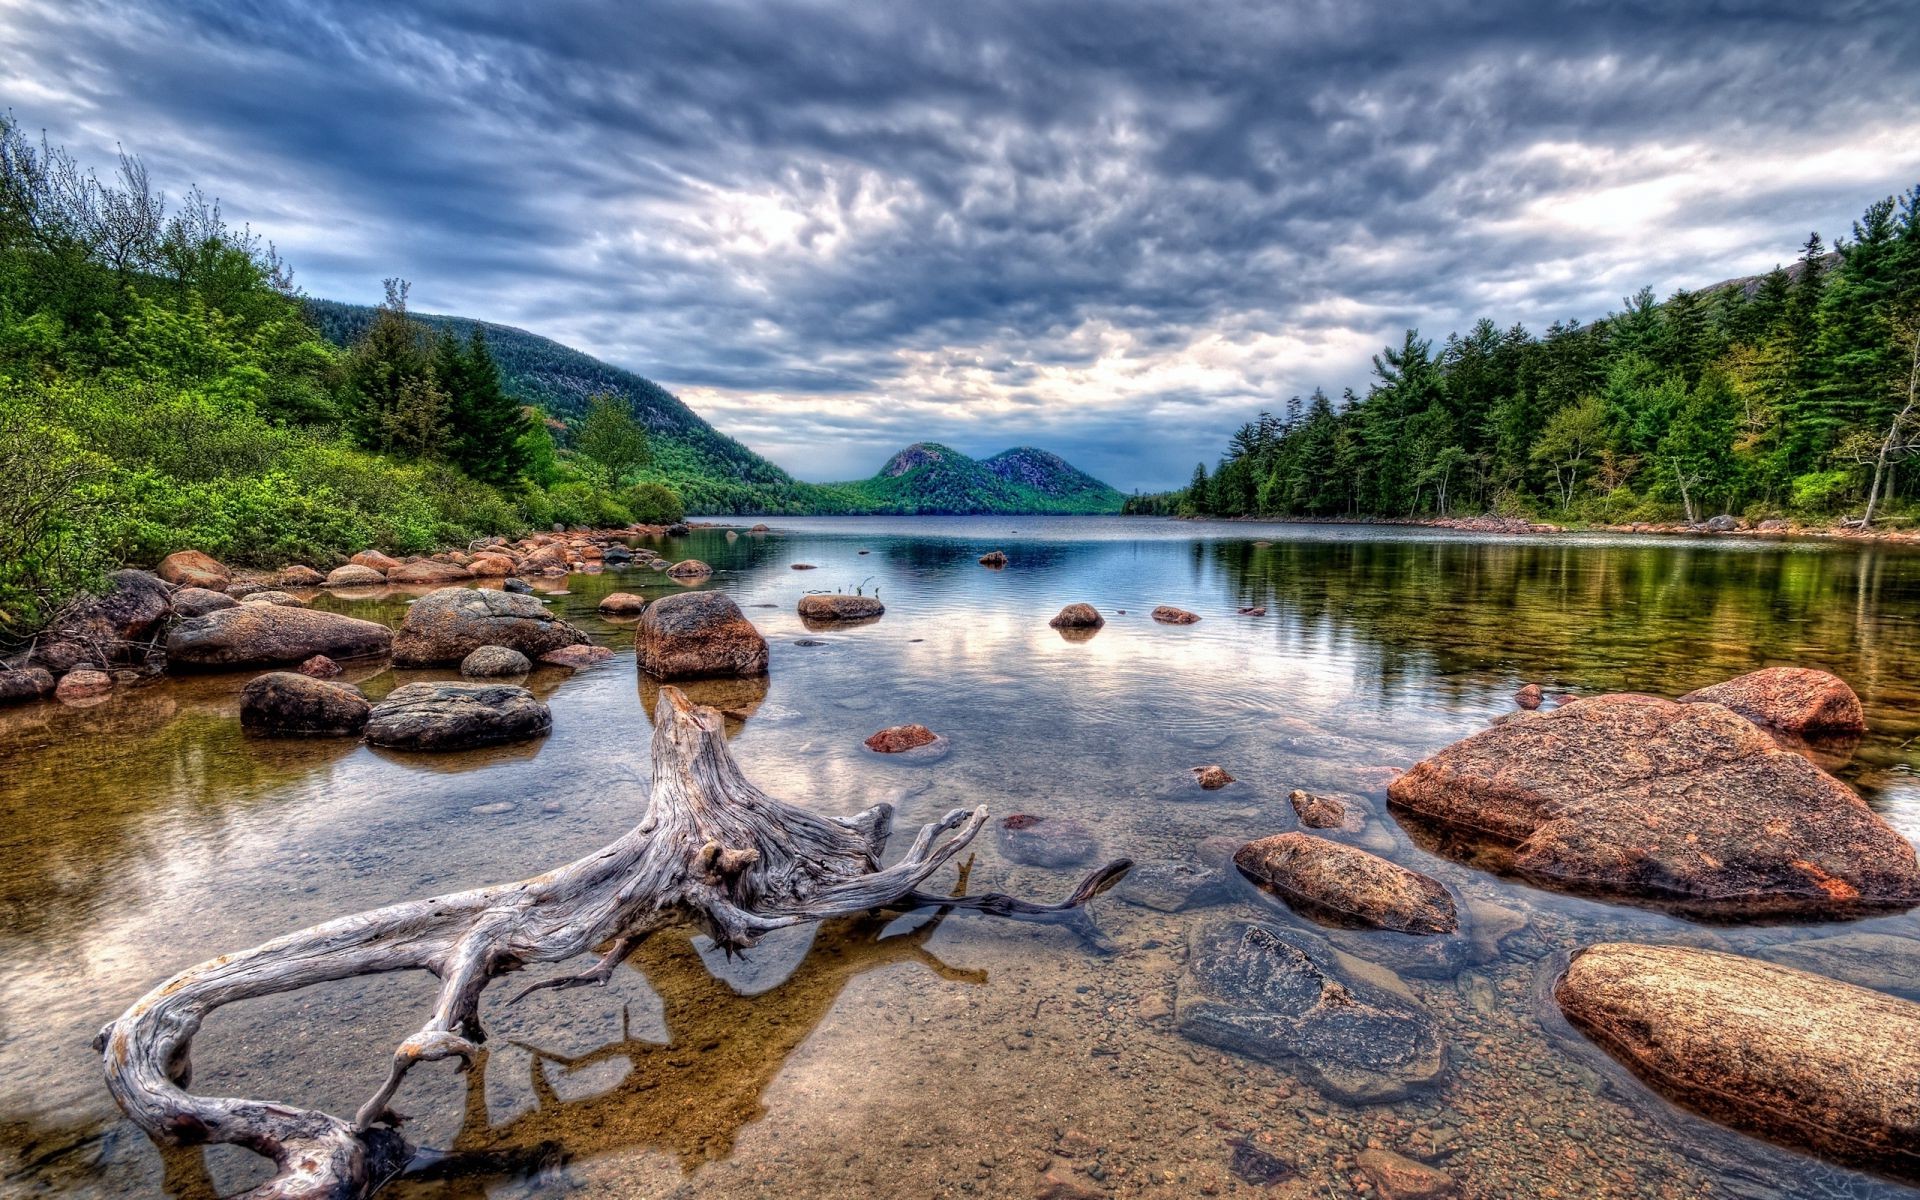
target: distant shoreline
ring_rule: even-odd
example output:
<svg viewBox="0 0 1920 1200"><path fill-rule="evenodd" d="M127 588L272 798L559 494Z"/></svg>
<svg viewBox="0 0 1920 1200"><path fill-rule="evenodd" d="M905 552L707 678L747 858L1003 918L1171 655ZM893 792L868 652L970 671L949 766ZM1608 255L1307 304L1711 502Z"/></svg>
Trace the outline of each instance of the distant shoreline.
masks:
<svg viewBox="0 0 1920 1200"><path fill-rule="evenodd" d="M1814 540L1889 543L1920 543L1920 529L1866 529L1775 520L1752 523L1737 519L1733 527L1711 528L1706 522L1686 523L1682 522L1609 524L1588 523L1556 524L1485 515L1474 517L1316 517L1247 515L1230 517L1170 516L1162 519L1181 521L1204 520L1230 523L1371 526L1424 528L1504 536L1545 536L1567 534L1601 534L1643 536L1653 538L1694 537L1770 540Z"/></svg>

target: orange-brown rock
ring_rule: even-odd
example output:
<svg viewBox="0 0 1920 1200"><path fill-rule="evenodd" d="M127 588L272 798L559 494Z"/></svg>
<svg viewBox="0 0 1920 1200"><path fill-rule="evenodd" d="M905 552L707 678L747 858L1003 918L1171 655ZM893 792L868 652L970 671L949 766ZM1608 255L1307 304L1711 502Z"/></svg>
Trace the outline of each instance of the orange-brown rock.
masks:
<svg viewBox="0 0 1920 1200"><path fill-rule="evenodd" d="M324 584L326 578L320 572L308 566L295 564L284 568L274 576L274 582L281 588L315 588Z"/></svg>
<svg viewBox="0 0 1920 1200"><path fill-rule="evenodd" d="M636 628L636 656L641 669L659 679L675 679L708 676L748 676L766 673L769 649L763 637L726 593L705 589L666 597L649 604Z"/></svg>
<svg viewBox="0 0 1920 1200"><path fill-rule="evenodd" d="M537 574L549 568L568 568L570 561L567 547L564 543L550 542L541 545L524 556L519 563L519 572L526 574Z"/></svg>
<svg viewBox="0 0 1920 1200"><path fill-rule="evenodd" d="M940 737L924 725L909 724L882 729L866 738L864 744L869 750L886 754L900 753L936 743Z"/></svg>
<svg viewBox="0 0 1920 1200"><path fill-rule="evenodd" d="M1537 881L1601 893L1739 913L1842 910L1862 906L1909 906L1920 902L1920 870L1913 847L1850 790L1804 758L1781 749L1765 731L1725 707L1628 694L1579 699L1548 712L1520 714L1436 753L1390 783L1389 799L1420 822L1510 845L1512 869Z"/></svg>
<svg viewBox="0 0 1920 1200"><path fill-rule="evenodd" d="M1380 1200L1449 1200L1461 1194L1454 1180L1443 1171L1393 1151L1379 1148L1370 1148L1356 1155L1355 1162L1375 1189Z"/></svg>
<svg viewBox="0 0 1920 1200"><path fill-rule="evenodd" d="M231 580L231 571L210 556L195 550L182 550L169 555L157 567L155 573L166 582L180 586L194 586L217 590L225 588Z"/></svg>
<svg viewBox="0 0 1920 1200"><path fill-rule="evenodd" d="M1337 828L1349 832L1358 832L1364 825L1364 819L1347 801L1338 796L1308 792L1301 789L1294 789L1289 794L1289 801L1302 825L1312 828Z"/></svg>
<svg viewBox="0 0 1920 1200"><path fill-rule="evenodd" d="M862 621L881 616L885 612L883 603L875 596L834 593L817 593L802 596L797 605L798 614L809 624L842 621Z"/></svg>
<svg viewBox="0 0 1920 1200"><path fill-rule="evenodd" d="M300 674L317 679L330 679L342 674L342 668L332 659L324 655L314 655L299 664L297 669Z"/></svg>
<svg viewBox="0 0 1920 1200"><path fill-rule="evenodd" d="M1217 790L1237 781L1225 769L1216 764L1192 767L1191 772L1199 786L1205 790Z"/></svg>
<svg viewBox="0 0 1920 1200"><path fill-rule="evenodd" d="M1754 722L1789 733L1810 736L1856 735L1867 729L1859 696L1841 679L1827 672L1807 668L1779 667L1756 671L1680 696L1681 703L1714 703L1726 707Z"/></svg>
<svg viewBox="0 0 1920 1200"><path fill-rule="evenodd" d="M386 625L321 610L265 604L240 604L181 622L170 631L165 644L169 666L208 669L296 664L318 654L336 658L357 658L387 653L393 642L393 633Z"/></svg>
<svg viewBox="0 0 1920 1200"><path fill-rule="evenodd" d="M470 578L470 573L466 567L456 564L425 559L416 562L404 563L389 570L386 577L387 582L394 584L421 584L432 585L447 584Z"/></svg>
<svg viewBox="0 0 1920 1200"><path fill-rule="evenodd" d="M114 684L113 677L107 672L90 667L79 667L61 676L55 688L55 697L64 702L69 702L90 699L106 695L112 691Z"/></svg>
<svg viewBox="0 0 1920 1200"><path fill-rule="evenodd" d="M350 564L361 566L380 572L383 577L394 568L402 565L400 561L376 550L368 549L355 554L349 560Z"/></svg>
<svg viewBox="0 0 1920 1200"><path fill-rule="evenodd" d="M1537 710L1543 702L1543 689L1536 683L1530 683L1523 686L1514 694L1513 699L1516 705L1521 709L1529 711Z"/></svg>
<svg viewBox="0 0 1920 1200"><path fill-rule="evenodd" d="M501 553L483 552L475 555L467 565L469 571L474 577L489 578L499 578L513 574L516 568L513 558Z"/></svg>
<svg viewBox="0 0 1920 1200"><path fill-rule="evenodd" d="M1186 625L1198 622L1201 618L1192 612L1169 605L1161 605L1152 610L1151 616L1154 621L1166 624Z"/></svg>
<svg viewBox="0 0 1920 1200"><path fill-rule="evenodd" d="M348 563L332 570L325 579L325 586L333 588L374 587L385 585L386 577L382 571L357 563Z"/></svg>
<svg viewBox="0 0 1920 1200"><path fill-rule="evenodd" d="M1458 917L1451 894L1435 880L1363 850L1300 832L1291 832L1249 842L1234 855L1234 863L1244 874L1277 890L1285 899L1379 928L1414 934L1444 934L1458 930Z"/></svg>
<svg viewBox="0 0 1920 1200"><path fill-rule="evenodd" d="M1097 629L1105 624L1104 618L1093 605L1081 602L1077 602L1064 606L1057 615L1048 622L1050 626L1057 629L1071 628L1076 629Z"/></svg>
<svg viewBox="0 0 1920 1200"><path fill-rule="evenodd" d="M646 600L639 595L623 592L613 592L601 599L597 606L600 611L608 614L625 616L636 615L646 607Z"/></svg>
<svg viewBox="0 0 1920 1200"><path fill-rule="evenodd" d="M613 651L606 647L592 644L576 644L549 651L539 656L538 661L544 664L579 670L613 658Z"/></svg>
<svg viewBox="0 0 1920 1200"><path fill-rule="evenodd" d="M1554 994L1568 1020L1660 1093L1717 1121L1804 1150L1809 1149L1861 1166L1920 1180L1920 1005L1879 992L1751 958L1708 950L1606 942L1575 953Z"/></svg>
<svg viewBox="0 0 1920 1200"><path fill-rule="evenodd" d="M701 560L686 559L675 563L666 571L669 577L677 579L694 579L703 578L712 574L712 568Z"/></svg>

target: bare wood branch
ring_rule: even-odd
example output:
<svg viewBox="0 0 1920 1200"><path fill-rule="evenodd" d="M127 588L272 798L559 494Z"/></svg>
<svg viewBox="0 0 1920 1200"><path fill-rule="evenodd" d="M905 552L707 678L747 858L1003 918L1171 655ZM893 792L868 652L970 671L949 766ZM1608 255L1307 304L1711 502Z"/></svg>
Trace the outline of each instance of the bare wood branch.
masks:
<svg viewBox="0 0 1920 1200"><path fill-rule="evenodd" d="M342 918L188 968L141 998L97 1038L109 1089L127 1116L164 1146L234 1143L274 1160L279 1173L247 1195L257 1200L363 1196L406 1161L409 1151L387 1106L409 1072L421 1063L453 1058L470 1067L482 1042L481 997L491 981L534 963L558 962L609 946L587 971L536 984L515 995L603 982L650 934L669 926L692 923L730 954L746 950L770 930L839 916L932 906L1011 917L1075 916L1085 936L1098 938L1080 907L1118 880L1131 864L1122 859L1090 873L1065 901L1047 905L998 894L959 898L923 892L919 887L970 843L986 821L986 809L956 810L922 829L902 859L883 869L879 861L891 830L892 807L883 803L847 819L830 819L766 796L742 775L727 748L720 713L693 705L678 689L663 686L655 708L652 790L641 823L596 853L528 880L395 905ZM323 1112L249 1099L203 1097L188 1093L190 1044L207 1015L227 1004L341 979L402 970L430 970L442 983L434 1009L420 1029L396 1047L387 1076L350 1122Z"/></svg>

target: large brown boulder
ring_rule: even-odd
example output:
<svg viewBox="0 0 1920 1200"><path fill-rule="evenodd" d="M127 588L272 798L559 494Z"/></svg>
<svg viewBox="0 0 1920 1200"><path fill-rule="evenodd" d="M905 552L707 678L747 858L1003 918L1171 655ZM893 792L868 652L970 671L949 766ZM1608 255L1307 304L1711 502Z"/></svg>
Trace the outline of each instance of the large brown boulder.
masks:
<svg viewBox="0 0 1920 1200"><path fill-rule="evenodd" d="M475 555L467 565L469 571L472 576L482 578L498 578L508 576L514 573L516 565L513 559L506 554L491 552L483 552Z"/></svg>
<svg viewBox="0 0 1920 1200"><path fill-rule="evenodd" d="M326 577L312 567L296 564L284 568L274 576L274 583L283 588L315 588L324 584Z"/></svg>
<svg viewBox="0 0 1920 1200"><path fill-rule="evenodd" d="M164 622L175 611L172 590L154 574L129 569L112 572L102 593L71 604L55 622L61 637L90 647L92 660L100 662L142 657L147 646L156 639Z"/></svg>
<svg viewBox="0 0 1920 1200"><path fill-rule="evenodd" d="M465 567L457 564L425 559L419 561L401 564L388 571L386 577L387 582L394 584L447 584L470 578L472 573Z"/></svg>
<svg viewBox="0 0 1920 1200"><path fill-rule="evenodd" d="M403 750L444 751L527 740L549 733L552 723L549 708L524 688L505 684L471 685L440 683L410 683L395 689L372 710L365 730L368 742L375 745Z"/></svg>
<svg viewBox="0 0 1920 1200"><path fill-rule="evenodd" d="M686 559L675 563L666 570L669 577L676 579L697 579L712 575L712 568L702 560Z"/></svg>
<svg viewBox="0 0 1920 1200"><path fill-rule="evenodd" d="M799 616L807 623L829 623L841 621L864 621L882 616L885 610L882 603L876 596L819 593L805 595L800 598L797 609Z"/></svg>
<svg viewBox="0 0 1920 1200"><path fill-rule="evenodd" d="M325 578L325 586L332 588L344 588L379 586L386 584L386 574L378 569L358 563L349 563L333 569Z"/></svg>
<svg viewBox="0 0 1920 1200"><path fill-rule="evenodd" d="M1264 922L1231 920L1198 924L1190 934L1187 964L1177 984L1175 1011L1178 1028L1187 1037L1261 1059L1283 1063L1331 1097L1356 1105L1394 1100L1438 1080L1446 1070L1446 1042L1432 1016L1409 996L1363 977L1319 939Z"/></svg>
<svg viewBox="0 0 1920 1200"><path fill-rule="evenodd" d="M394 663L405 667L458 663L480 646L495 645L512 648L531 659L557 648L586 642L586 635L548 610L538 599L497 590L453 587L432 592L411 605L393 643Z"/></svg>
<svg viewBox="0 0 1920 1200"><path fill-rule="evenodd" d="M537 574L548 568L558 568L564 570L570 566L570 559L567 546L561 542L553 542L538 547L527 554L520 560L519 571L528 574Z"/></svg>
<svg viewBox="0 0 1920 1200"><path fill-rule="evenodd" d="M181 622L167 635L166 652L170 666L207 669L294 665L318 654L341 660L386 654L393 645L393 632L385 625L322 610L265 604L242 604Z"/></svg>
<svg viewBox="0 0 1920 1200"><path fill-rule="evenodd" d="M1829 673L1809 668L1777 667L1752 672L1681 696L1680 703L1713 703L1726 707L1754 722L1789 733L1811 737L1861 734L1867 729L1859 696L1841 679Z"/></svg>
<svg viewBox="0 0 1920 1200"><path fill-rule="evenodd" d="M1801 1149L1811 1149L1860 1166L1920 1179L1920 1004L1757 959L1700 949L1606 942L1576 953L1554 992L1561 1009L1574 1025L1663 1095L1722 1123Z"/></svg>
<svg viewBox="0 0 1920 1200"><path fill-rule="evenodd" d="M768 662L768 643L729 596L722 592L706 590L687 592L656 600L645 610L636 628L636 656L641 669L659 679L674 679L707 676L748 676L766 673Z"/></svg>
<svg viewBox="0 0 1920 1200"><path fill-rule="evenodd" d="M371 705L355 686L331 683L296 672L271 672L251 680L241 692L240 723L245 732L266 736L314 737L357 735L367 723Z"/></svg>
<svg viewBox="0 0 1920 1200"><path fill-rule="evenodd" d="M169 555L160 563L155 572L163 581L180 586L195 586L218 590L226 587L231 580L231 571L210 556L196 550L182 550Z"/></svg>
<svg viewBox="0 0 1920 1200"><path fill-rule="evenodd" d="M1389 797L1413 822L1508 844L1512 869L1537 881L1605 894L1746 915L1795 911L1832 912L1920 903L1920 870L1913 847L1849 789L1801 756L1783 750L1754 723L1714 703L1683 704L1645 696L1611 695L1578 700L1548 712L1520 714L1441 751L1390 782Z"/></svg>
<svg viewBox="0 0 1920 1200"><path fill-rule="evenodd" d="M1363 850L1301 832L1291 832L1249 842L1234 855L1235 866L1250 877L1275 889L1285 898L1311 911L1318 909L1377 928L1413 934L1455 933L1460 925L1453 900L1446 888L1431 878Z"/></svg>

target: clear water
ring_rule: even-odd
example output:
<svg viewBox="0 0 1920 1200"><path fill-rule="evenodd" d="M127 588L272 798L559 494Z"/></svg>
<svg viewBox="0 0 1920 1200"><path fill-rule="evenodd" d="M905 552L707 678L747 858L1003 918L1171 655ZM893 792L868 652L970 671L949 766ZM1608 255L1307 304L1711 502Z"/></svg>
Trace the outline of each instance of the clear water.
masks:
<svg viewBox="0 0 1920 1200"><path fill-rule="evenodd" d="M1919 1192L1708 1127L1659 1101L1568 1032L1535 995L1561 954L1607 937L1683 941L1766 956L1841 927L1711 925L1534 890L1424 853L1398 828L1382 802L1389 773L1503 714L1524 681L1558 692L1680 692L1770 663L1825 666L1852 681L1875 731L1837 770L1909 837L1919 836L1920 556L1884 548L1559 538L1504 542L1418 531L1082 518L781 520L766 538L699 530L662 552L704 558L773 644L768 680L694 685L694 695L727 711L742 766L767 791L838 814L892 798L905 830L961 804L1081 819L1111 857L1191 858L1204 838L1244 839L1293 828L1290 788L1346 791L1373 810L1360 842L1443 880L1479 911L1526 922L1493 960L1448 980L1404 979L1449 1037L1451 1071L1438 1089L1399 1103L1358 1108L1326 1099L1287 1070L1186 1041L1169 1012L1188 927L1225 914L1300 920L1249 888L1213 908L1171 915L1102 897L1095 913L1119 952L1099 956L1063 929L969 918L840 923L763 945L744 964L712 961L684 936L656 938L606 990L544 993L510 1010L492 993L489 1058L470 1076L438 1063L415 1072L396 1102L415 1141L453 1156L389 1188L394 1196L1044 1196L1061 1183L1112 1196L1354 1196L1357 1151L1383 1145L1441 1165L1471 1196L1917 1196ZM630 626L594 613L606 592L678 590L645 570L571 576L552 605L621 653L589 672L539 671L527 684L553 705L554 735L535 745L434 757L394 755L352 743L244 740L234 713L243 675L150 682L87 709L45 705L0 712L0 1189L7 1195L221 1195L262 1177L242 1152L161 1154L112 1109L87 1042L102 1023L175 969L353 909L522 877L612 840L642 809L652 688L633 669ZM431 981L394 976L224 1009L196 1041L196 1091L271 1097L350 1112L380 1079L392 1046L423 1019ZM803 591L877 588L887 615L869 626L809 632L793 611ZM968 886L1051 898L1080 873L1013 865L983 836ZM894 764L859 747L873 730L913 720L949 736L953 753L931 765ZM1068 640L1045 623L1062 604L1084 599L1109 614L1091 640ZM1293 1176L1267 1186L1233 1173L1243 1143L1285 1162ZM407 596L315 602L397 623ZM1197 791L1188 769L1217 761L1242 781L1216 794ZM450 672L352 672L369 693ZM1145 614L1165 602L1202 614L1191 627L1157 626ZM1843 927L1920 938L1909 913ZM992 572L974 559L997 547L1013 562Z"/></svg>

